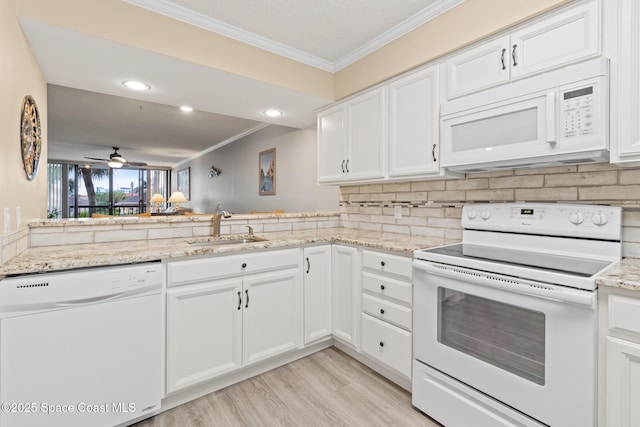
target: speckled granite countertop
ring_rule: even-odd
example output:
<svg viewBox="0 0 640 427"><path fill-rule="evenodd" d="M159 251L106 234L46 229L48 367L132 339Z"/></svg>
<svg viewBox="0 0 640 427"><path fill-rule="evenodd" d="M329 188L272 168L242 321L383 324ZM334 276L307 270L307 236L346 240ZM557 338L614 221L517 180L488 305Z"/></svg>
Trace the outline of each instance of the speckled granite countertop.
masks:
<svg viewBox="0 0 640 427"><path fill-rule="evenodd" d="M413 251L417 249L442 245L445 241L441 238L408 236L401 234L377 232L345 228L329 228L323 229L266 233L256 233L256 236L268 239L267 241L242 244L211 246L196 246L189 243L204 241L208 238L181 238L83 244L59 246L37 247L30 248L0 267L0 278L8 275L49 272L87 267L115 265L191 256L206 255L275 248L292 247L311 244L336 243L358 245L378 250L393 252L402 255L411 256ZM222 239L231 239L239 236L222 236Z"/></svg>
<svg viewBox="0 0 640 427"><path fill-rule="evenodd" d="M610 268L595 280L598 286L608 286L622 288L635 291L640 291L640 258L626 258Z"/></svg>

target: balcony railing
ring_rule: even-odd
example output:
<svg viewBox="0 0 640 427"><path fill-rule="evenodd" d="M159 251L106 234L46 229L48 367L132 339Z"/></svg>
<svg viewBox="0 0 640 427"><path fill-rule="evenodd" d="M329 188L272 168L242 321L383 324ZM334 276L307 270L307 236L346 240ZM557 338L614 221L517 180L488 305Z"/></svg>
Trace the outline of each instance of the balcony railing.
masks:
<svg viewBox="0 0 640 427"><path fill-rule="evenodd" d="M81 205L77 207L78 218L90 218L93 213L108 215L120 216L140 214L146 211L145 209L136 204L137 205L114 206L111 210L109 206L99 205ZM75 206L69 206L69 218L73 218L76 217L75 213L76 211Z"/></svg>

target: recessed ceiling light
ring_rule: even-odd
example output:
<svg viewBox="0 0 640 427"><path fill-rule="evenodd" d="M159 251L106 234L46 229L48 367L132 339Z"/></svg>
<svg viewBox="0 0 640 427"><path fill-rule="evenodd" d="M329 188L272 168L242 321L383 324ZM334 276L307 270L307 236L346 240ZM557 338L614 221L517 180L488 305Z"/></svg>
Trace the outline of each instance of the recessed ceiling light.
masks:
<svg viewBox="0 0 640 427"><path fill-rule="evenodd" d="M193 107L185 105L184 105L180 107L180 110L184 112L191 112L193 111Z"/></svg>
<svg viewBox="0 0 640 427"><path fill-rule="evenodd" d="M128 81L123 81L123 85L133 90L140 91L145 91L150 89L149 85L142 82L130 80L126 80Z"/></svg>
<svg viewBox="0 0 640 427"><path fill-rule="evenodd" d="M263 113L265 116L272 117L278 117L283 115L283 112L279 110L273 109L268 109L263 112Z"/></svg>

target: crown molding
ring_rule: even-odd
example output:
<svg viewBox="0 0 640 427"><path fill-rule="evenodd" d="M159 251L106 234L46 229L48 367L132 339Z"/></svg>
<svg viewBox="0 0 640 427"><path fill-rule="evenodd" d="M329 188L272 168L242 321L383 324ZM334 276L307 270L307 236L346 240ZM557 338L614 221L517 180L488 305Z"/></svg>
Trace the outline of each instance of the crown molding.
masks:
<svg viewBox="0 0 640 427"><path fill-rule="evenodd" d="M424 9L388 30L344 56L337 60L333 64L333 72L343 69L373 52L442 14L464 2L466 0L440 0L429 7Z"/></svg>
<svg viewBox="0 0 640 427"><path fill-rule="evenodd" d="M318 57L239 28L194 11L172 3L168 0L121 0L125 2L163 15L236 40L328 72L336 72L346 67L367 55L458 5L466 0L441 0L419 12L334 62Z"/></svg>
<svg viewBox="0 0 640 427"><path fill-rule="evenodd" d="M249 128L242 132L224 140L194 155L188 158L176 163L170 166L173 169L175 169L210 152L214 151L227 145L238 140L254 133L267 127L272 124L261 122L250 128Z"/></svg>

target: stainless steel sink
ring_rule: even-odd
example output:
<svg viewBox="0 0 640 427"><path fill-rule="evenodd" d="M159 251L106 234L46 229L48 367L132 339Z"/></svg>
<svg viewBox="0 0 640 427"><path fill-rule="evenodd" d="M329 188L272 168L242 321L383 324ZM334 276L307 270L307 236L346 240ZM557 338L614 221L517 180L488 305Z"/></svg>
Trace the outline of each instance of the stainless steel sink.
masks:
<svg viewBox="0 0 640 427"><path fill-rule="evenodd" d="M259 237L253 236L247 236L249 237L234 238L226 239L222 238L218 238L210 240L188 242L192 246L214 246L229 245L246 244L250 243L267 241L267 239Z"/></svg>

